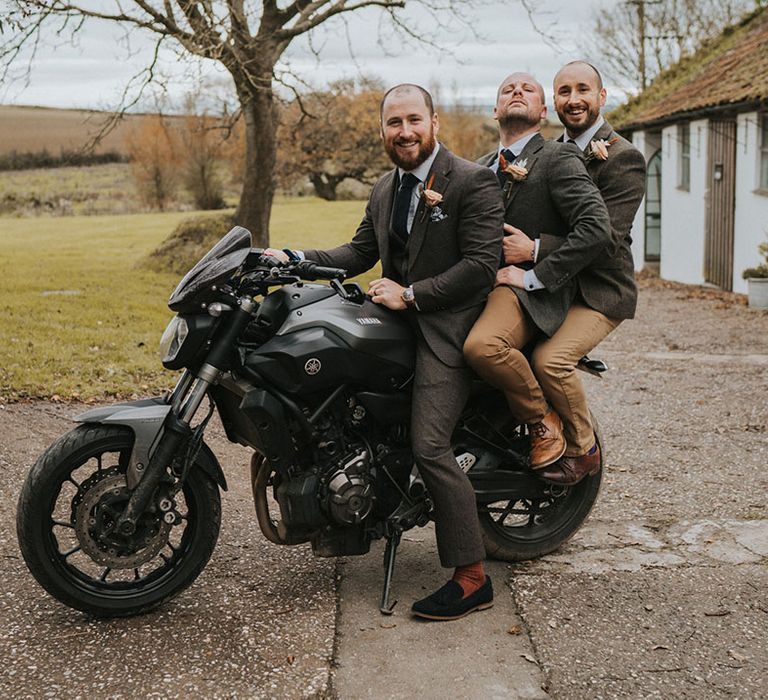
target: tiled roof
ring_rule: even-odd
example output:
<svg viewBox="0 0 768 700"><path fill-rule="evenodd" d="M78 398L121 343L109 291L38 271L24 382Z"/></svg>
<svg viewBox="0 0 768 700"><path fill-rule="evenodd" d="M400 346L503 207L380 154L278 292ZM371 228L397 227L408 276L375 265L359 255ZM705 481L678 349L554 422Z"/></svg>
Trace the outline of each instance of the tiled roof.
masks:
<svg viewBox="0 0 768 700"><path fill-rule="evenodd" d="M659 75L648 89L611 113L610 120L618 128L629 130L654 122L661 122L678 115L723 105L768 101L768 9L762 8L745 17L741 22L728 28L718 37L708 42L694 54L682 60Z"/></svg>

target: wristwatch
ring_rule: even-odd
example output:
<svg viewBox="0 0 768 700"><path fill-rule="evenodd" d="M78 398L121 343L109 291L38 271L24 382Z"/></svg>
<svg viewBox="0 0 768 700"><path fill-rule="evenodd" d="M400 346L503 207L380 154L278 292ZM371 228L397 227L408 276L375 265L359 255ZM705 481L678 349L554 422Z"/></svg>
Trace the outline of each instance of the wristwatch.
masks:
<svg viewBox="0 0 768 700"><path fill-rule="evenodd" d="M412 286L408 286L410 287L405 288L401 294L401 298L405 304L407 308L417 308L414 293Z"/></svg>

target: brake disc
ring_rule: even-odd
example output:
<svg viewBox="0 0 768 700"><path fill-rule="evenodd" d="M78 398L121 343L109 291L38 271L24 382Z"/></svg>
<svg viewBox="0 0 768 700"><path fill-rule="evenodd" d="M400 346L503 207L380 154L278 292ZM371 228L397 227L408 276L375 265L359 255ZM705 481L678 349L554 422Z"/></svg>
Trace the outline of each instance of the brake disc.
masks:
<svg viewBox="0 0 768 700"><path fill-rule="evenodd" d="M95 562L113 569L135 568L155 558L168 541L172 523L165 522L161 514L143 514L137 523L136 533L126 538L102 537L105 532L123 510L132 493L127 487L124 474L116 468L97 473L81 484L80 491L72 505L75 531L82 550Z"/></svg>

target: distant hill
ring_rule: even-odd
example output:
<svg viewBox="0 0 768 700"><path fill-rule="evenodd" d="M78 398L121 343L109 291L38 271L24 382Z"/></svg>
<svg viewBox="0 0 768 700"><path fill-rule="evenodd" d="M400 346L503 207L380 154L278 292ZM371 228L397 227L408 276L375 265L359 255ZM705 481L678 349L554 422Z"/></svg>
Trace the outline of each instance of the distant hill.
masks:
<svg viewBox="0 0 768 700"><path fill-rule="evenodd" d="M108 117L109 113L96 111L25 106L0 105L0 155L15 151L19 153L47 151L53 155L57 155L64 151L77 151L87 144L90 138L98 132ZM131 114L124 117L120 123L95 149L95 153L114 152L126 155L125 140L131 129L148 115L142 114Z"/></svg>

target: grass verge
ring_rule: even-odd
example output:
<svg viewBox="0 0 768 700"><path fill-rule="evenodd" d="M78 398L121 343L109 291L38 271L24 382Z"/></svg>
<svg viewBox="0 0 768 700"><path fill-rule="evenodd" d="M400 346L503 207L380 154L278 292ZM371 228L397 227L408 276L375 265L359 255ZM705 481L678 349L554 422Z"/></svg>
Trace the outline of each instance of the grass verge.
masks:
<svg viewBox="0 0 768 700"><path fill-rule="evenodd" d="M158 340L171 315L165 303L179 279L177 275L136 268L136 263L157 247L187 213L0 220L0 402L32 398L100 400L110 397L133 397L161 391L174 384L175 375L161 368L157 351ZM276 202L272 219L273 246L330 247L350 239L363 213L363 202L326 202L314 199L283 199ZM365 276L368 280L378 273L372 272Z"/></svg>

